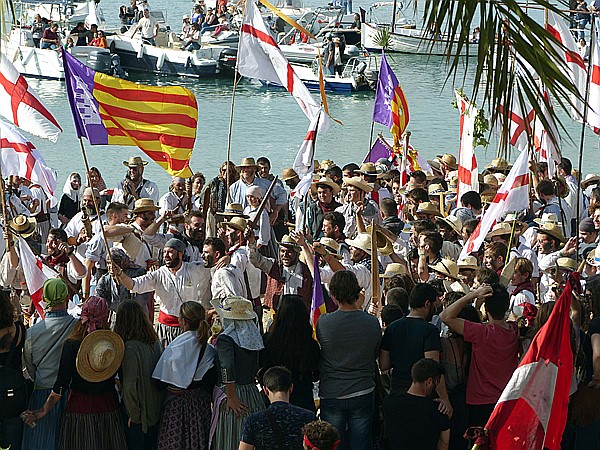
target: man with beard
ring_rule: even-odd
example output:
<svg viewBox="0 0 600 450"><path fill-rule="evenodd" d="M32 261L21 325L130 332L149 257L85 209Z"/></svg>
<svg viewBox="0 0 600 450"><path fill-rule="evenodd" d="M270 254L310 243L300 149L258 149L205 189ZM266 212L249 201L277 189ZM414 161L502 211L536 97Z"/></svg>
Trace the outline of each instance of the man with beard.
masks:
<svg viewBox="0 0 600 450"><path fill-rule="evenodd" d="M240 296L246 298L246 289L243 275L243 271L231 264L218 268L216 265L221 258L226 255L226 247L224 242L218 238L207 238L204 243L202 256L205 263L206 267L211 269L212 280L211 283L211 290L212 298L221 299L231 296Z"/></svg>
<svg viewBox="0 0 600 450"><path fill-rule="evenodd" d="M244 208L249 205L246 197L247 189L252 186L258 186L262 188L264 192L267 192L271 183L268 179L261 178L257 176L257 171L258 167L253 158L243 158L241 163L238 167L240 172L240 179L233 183L231 185L229 189L230 195L230 202L242 204Z"/></svg>
<svg viewBox="0 0 600 450"><path fill-rule="evenodd" d="M357 210L360 206L362 216L366 226L373 222L377 224L381 224L381 218L379 208L376 202L366 197L366 193L372 192L372 187L359 177L343 178L346 189L346 194L345 203L335 210L343 214L345 221L344 234L349 237L354 237L357 232L356 218Z"/></svg>
<svg viewBox="0 0 600 450"><path fill-rule="evenodd" d="M206 185L201 195L202 199L207 198L208 202L207 213L206 219L207 223L206 236L213 237L217 235L215 215L224 211L228 200L228 190L227 181L232 185L237 179L237 174L234 162L223 162L220 169L218 176L209 181ZM227 173L229 170L229 179L227 180Z"/></svg>
<svg viewBox="0 0 600 450"><path fill-rule="evenodd" d="M130 157L128 161L123 161L123 165L127 167L128 169L125 179L118 184L114 191L111 202L118 202L123 203L130 208L133 208L135 200L142 198L150 198L157 204L159 200L159 190L157 184L143 178L144 167L149 163L141 159L141 157Z"/></svg>
<svg viewBox="0 0 600 450"><path fill-rule="evenodd" d="M559 258L573 255L575 253L576 241L577 238L571 238L567 241L563 234L560 225L553 223L544 223L538 230L537 241L538 259L539 267L541 274L539 288L539 298L542 303L549 301L550 286L555 282L549 272ZM564 247L560 249L561 244L566 242Z"/></svg>
<svg viewBox="0 0 600 450"><path fill-rule="evenodd" d="M175 233L159 233L157 232L160 227L171 215L170 211L165 211L160 217L145 229L142 238L150 245L159 248L163 248L169 239L176 238L182 241L185 247L184 256L184 261L189 262L196 262L202 260L202 253L205 236L205 221L202 215L201 211L192 211L187 214L185 218L183 234Z"/></svg>
<svg viewBox="0 0 600 450"><path fill-rule="evenodd" d="M402 395L406 393L412 384L411 369L415 363L423 358L427 358L439 362L442 348L439 330L430 322L434 315L439 313L442 309L442 304L435 288L427 283L420 283L415 286L409 297L410 313L406 316L393 322L384 332L380 350L379 363L381 371L392 369L391 386L391 394ZM444 413L451 410L444 378L442 376L436 390L440 400L440 410Z"/></svg>
<svg viewBox="0 0 600 450"><path fill-rule="evenodd" d="M326 213L333 211L342 205L333 198L341 191L340 186L328 177L324 177L313 183L316 187L317 195L317 201L311 204L308 208L306 214L306 225L311 237L315 241L323 237L323 218ZM297 216L297 229L298 227L298 219L303 219Z"/></svg>
<svg viewBox="0 0 600 450"><path fill-rule="evenodd" d="M163 257L164 265L157 269L139 277L131 278L119 267L115 264L111 269L113 274L119 279L123 286L133 293L143 293L155 291L155 300L159 303L160 310L156 327L160 342L165 347L184 331L179 327L179 311L182 304L188 301L195 301L207 306L211 300L210 289L210 270L201 263L194 263L184 262L183 258L186 247L182 241L172 237L165 244L163 251Z"/></svg>
<svg viewBox="0 0 600 450"><path fill-rule="evenodd" d="M323 217L323 224L322 229L324 237L326 237L334 240L339 244L338 255L342 256L342 260L346 263L350 263L350 250L348 245L346 242L346 236L343 231L345 227L345 219L342 213L335 211L327 212Z"/></svg>
<svg viewBox="0 0 600 450"><path fill-rule="evenodd" d="M179 177L172 177L172 181L169 192L168 192L161 197L158 204L160 208L160 215L168 211L173 215L183 215L186 211L186 206L188 202L188 196L186 190L186 179ZM169 223L169 231L182 233L183 229L183 225L180 223Z"/></svg>
<svg viewBox="0 0 600 450"><path fill-rule="evenodd" d="M83 258L86 250L88 241L96 234L100 233L101 228L101 224L105 224L107 220L103 211L100 211L101 217L99 222L94 205L94 195L99 208L100 206L101 197L98 189L89 187L85 189L81 198L81 211L76 214L68 223L65 227L64 230L69 238L76 237L77 251ZM91 232L89 234L86 224L89 220Z"/></svg>

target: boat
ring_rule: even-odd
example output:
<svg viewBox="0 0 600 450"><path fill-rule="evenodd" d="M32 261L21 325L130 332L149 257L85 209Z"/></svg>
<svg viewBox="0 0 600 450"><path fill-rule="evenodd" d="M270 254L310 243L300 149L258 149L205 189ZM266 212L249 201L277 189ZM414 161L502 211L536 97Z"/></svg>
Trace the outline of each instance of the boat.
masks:
<svg viewBox="0 0 600 450"><path fill-rule="evenodd" d="M369 57L353 57L346 63L341 77L333 76L324 76L324 88L326 92L345 94L349 94L353 92L368 91L374 91L376 87L379 65L373 55ZM298 64L290 63L296 73L309 90L316 91L320 91L319 80L319 64L316 59L310 66L302 64ZM283 88L281 84L261 80L263 86Z"/></svg>
<svg viewBox="0 0 600 450"><path fill-rule="evenodd" d="M434 36L427 30L423 28L418 28L415 21L404 17L397 17L393 13L391 23L380 23L376 21L363 21L361 31L361 43L364 50L380 52L385 49L386 52L392 52L438 56L448 56L448 48L449 36L445 35ZM461 50L461 56L477 57L478 52L478 42L468 42ZM370 9L370 16L377 8L393 6L395 10L396 2L380 2L372 5Z"/></svg>
<svg viewBox="0 0 600 450"><path fill-rule="evenodd" d="M40 14L40 16L53 22L61 23L68 27L73 28L77 23L82 22L88 27L93 24L97 24L99 29L105 29L106 21L98 0L77 1L71 0L19 0L19 2L15 2L17 16L20 23L25 24L32 23L36 14Z"/></svg>

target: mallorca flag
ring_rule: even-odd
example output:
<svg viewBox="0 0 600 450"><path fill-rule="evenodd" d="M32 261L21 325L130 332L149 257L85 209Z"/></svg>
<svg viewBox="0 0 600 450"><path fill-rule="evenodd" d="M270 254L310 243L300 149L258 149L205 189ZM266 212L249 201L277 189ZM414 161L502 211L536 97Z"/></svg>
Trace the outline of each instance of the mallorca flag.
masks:
<svg viewBox="0 0 600 450"><path fill-rule="evenodd" d="M325 301L322 288L319 267L319 255L315 253L314 264L314 280L312 300L311 307L311 315L310 319L314 330L316 330L317 323L320 316L327 313Z"/></svg>
<svg viewBox="0 0 600 450"><path fill-rule="evenodd" d="M196 136L198 109L196 99L192 92L180 86L157 87L138 84L98 73L87 67L63 50L62 55L68 96L78 137L86 137L91 145L112 145L137 146L171 175L187 178L192 176L189 164Z"/></svg>
<svg viewBox="0 0 600 450"><path fill-rule="evenodd" d="M384 51L382 57L377 86L376 95L372 119L375 122L388 126L394 138L394 145L398 144L402 135L408 124L409 120L409 114L407 101L396 77L386 60Z"/></svg>

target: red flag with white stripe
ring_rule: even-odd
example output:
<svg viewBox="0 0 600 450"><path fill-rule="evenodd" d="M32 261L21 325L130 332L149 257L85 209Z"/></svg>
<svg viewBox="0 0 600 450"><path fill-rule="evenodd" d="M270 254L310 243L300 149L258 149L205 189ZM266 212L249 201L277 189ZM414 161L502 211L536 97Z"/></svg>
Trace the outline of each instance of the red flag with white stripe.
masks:
<svg viewBox="0 0 600 450"><path fill-rule="evenodd" d="M43 285L47 279L57 277L58 273L45 265L42 262L39 258L35 256L33 252L27 243L23 238L18 237L18 249L19 261L23 270L28 290L33 303L37 311L43 319L45 316L45 304L43 301Z"/></svg>
<svg viewBox="0 0 600 450"><path fill-rule="evenodd" d="M479 184L478 177L477 162L474 150L474 141L473 141L475 122L477 114L477 109L457 92L455 92L460 116L460 144L458 162L458 179L457 200L463 194L470 191L474 191L479 192Z"/></svg>
<svg viewBox="0 0 600 450"><path fill-rule="evenodd" d="M0 54L0 115L23 130L36 136L48 139L55 142L62 130L59 124L24 78L4 54Z"/></svg>
<svg viewBox="0 0 600 450"><path fill-rule="evenodd" d="M536 334L527 352L505 388L486 426L489 435L491 448L507 450L525 449L530 450L560 450L561 440L567 419L570 385L572 380L573 360L570 338L571 329L570 314L570 307L573 289L577 289L579 282L575 278L576 274L569 279L563 292L554 307L548 320Z"/></svg>
<svg viewBox="0 0 600 450"><path fill-rule="evenodd" d="M568 76L583 98L585 95L585 87L587 79L587 68L583 59L577 50L576 44L575 40L568 27L565 19L551 11L548 11L548 16L547 31L566 47L566 51L557 47L556 49L559 53L564 55L564 60L568 68ZM572 107L572 116L574 120L582 121L583 103L574 96L570 97L574 104Z"/></svg>
<svg viewBox="0 0 600 450"><path fill-rule="evenodd" d="M483 242L485 237L497 221L501 219L506 213L520 211L528 207L529 197L529 184L528 151L522 151L515 162L506 179L502 184L491 204L485 213L482 219L465 244L461 253L458 259L463 259L471 253L478 250Z"/></svg>
<svg viewBox="0 0 600 450"><path fill-rule="evenodd" d="M312 120L307 133L294 161L293 168L298 175L300 181L296 187L291 191L291 195L304 196L308 191L313 180L314 166L314 156L318 125L320 120L323 116L321 107Z"/></svg>
<svg viewBox="0 0 600 450"><path fill-rule="evenodd" d="M31 142L27 141L18 131L13 125L0 121L1 169L3 176L15 175L24 178L41 187L46 194L52 207L58 203L55 194L57 183L56 172L46 165L44 158Z"/></svg>
<svg viewBox="0 0 600 450"><path fill-rule="evenodd" d="M246 2L243 24L240 33L237 57L237 69L240 74L247 77L270 82L282 85L291 93L306 116L311 120L315 117L320 107L301 80L296 74L266 27L260 12L254 0ZM320 129L324 131L328 122L327 117L322 117Z"/></svg>

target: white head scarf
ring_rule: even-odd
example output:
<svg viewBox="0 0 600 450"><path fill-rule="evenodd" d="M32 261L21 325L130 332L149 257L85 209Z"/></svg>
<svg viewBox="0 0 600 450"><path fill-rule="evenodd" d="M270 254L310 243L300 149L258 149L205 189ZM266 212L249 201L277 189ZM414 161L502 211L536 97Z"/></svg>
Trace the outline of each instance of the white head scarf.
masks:
<svg viewBox="0 0 600 450"><path fill-rule="evenodd" d="M222 325L224 330L221 334L231 337L237 345L245 349L253 351L258 351L264 348L263 340L255 320L235 320L222 318Z"/></svg>
<svg viewBox="0 0 600 450"><path fill-rule="evenodd" d="M74 175L79 175L78 173L74 172L69 175L69 176L66 180L63 189L63 193L69 197L69 198L75 202L79 202L79 200L81 196L81 184L79 190L76 190L72 189L71 184L72 179Z"/></svg>

